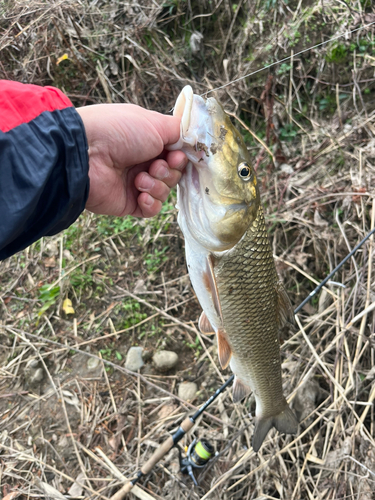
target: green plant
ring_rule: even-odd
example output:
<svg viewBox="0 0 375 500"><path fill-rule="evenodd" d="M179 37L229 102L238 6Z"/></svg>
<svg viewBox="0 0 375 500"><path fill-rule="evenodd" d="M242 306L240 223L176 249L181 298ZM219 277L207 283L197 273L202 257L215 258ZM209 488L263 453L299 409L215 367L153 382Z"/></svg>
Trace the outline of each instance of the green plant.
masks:
<svg viewBox="0 0 375 500"><path fill-rule="evenodd" d="M187 346L193 350L194 350L194 354L197 358L200 354L202 350L202 346L201 344L198 336L196 336L195 341L194 343L186 341L184 342L186 346Z"/></svg>
<svg viewBox="0 0 375 500"><path fill-rule="evenodd" d="M89 266L86 270L85 273L81 268L77 268L70 276L70 282L71 284L74 288L83 290L93 285L93 275L92 277L93 270L93 266Z"/></svg>
<svg viewBox="0 0 375 500"><path fill-rule="evenodd" d="M320 100L319 103L319 110L331 113L335 111L337 107L336 95L332 94L327 94L327 96ZM339 100L341 101L347 97L346 94L339 94Z"/></svg>
<svg viewBox="0 0 375 500"><path fill-rule="evenodd" d="M38 313L39 319L49 308L57 302L59 296L60 290L60 286L50 287L52 286L47 284L43 285L39 288L39 295L38 300L43 304ZM40 321L38 320L37 324Z"/></svg>
<svg viewBox="0 0 375 500"><path fill-rule="evenodd" d="M289 73L289 72L292 67L292 65L287 63L281 63L277 71L277 74L280 75L287 73Z"/></svg>
<svg viewBox="0 0 375 500"><path fill-rule="evenodd" d="M144 261L145 264L149 273L153 273L157 271L162 265L162 264L168 260L168 256L164 254L169 248L169 246L165 246L162 250L157 250L159 249L155 248L153 253L148 253Z"/></svg>
<svg viewBox="0 0 375 500"><path fill-rule="evenodd" d="M332 63L339 64L344 62L347 57L348 53L348 51L347 47L343 44L336 44L328 51L325 58L327 62Z"/></svg>
<svg viewBox="0 0 375 500"><path fill-rule="evenodd" d="M126 329L136 325L140 322L147 318L147 314L142 312L141 311L141 305L137 301L132 299L128 299L122 304L121 304L119 312L124 311L124 319L122 324L121 329Z"/></svg>
<svg viewBox="0 0 375 500"><path fill-rule="evenodd" d="M280 128L279 136L281 140L286 141L290 141L294 139L298 133L298 131L296 127L293 123L290 123L285 125L285 126Z"/></svg>

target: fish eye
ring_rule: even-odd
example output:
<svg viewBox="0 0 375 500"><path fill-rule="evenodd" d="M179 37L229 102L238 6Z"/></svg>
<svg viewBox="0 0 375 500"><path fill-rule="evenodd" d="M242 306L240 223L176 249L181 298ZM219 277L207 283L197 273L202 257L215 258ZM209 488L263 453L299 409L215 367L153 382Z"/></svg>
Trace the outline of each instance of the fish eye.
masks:
<svg viewBox="0 0 375 500"><path fill-rule="evenodd" d="M249 181L251 178L251 169L247 162L243 162L238 165L238 174L241 179L245 181Z"/></svg>

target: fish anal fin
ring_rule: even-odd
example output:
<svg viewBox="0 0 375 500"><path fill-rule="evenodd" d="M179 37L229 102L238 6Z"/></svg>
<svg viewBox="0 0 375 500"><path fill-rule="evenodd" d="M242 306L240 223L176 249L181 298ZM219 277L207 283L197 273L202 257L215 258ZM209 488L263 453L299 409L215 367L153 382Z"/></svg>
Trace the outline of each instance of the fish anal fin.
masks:
<svg viewBox="0 0 375 500"><path fill-rule="evenodd" d="M234 403L240 402L243 399L251 392L251 388L247 385L240 379L236 376L235 377L233 387L233 399Z"/></svg>
<svg viewBox="0 0 375 500"><path fill-rule="evenodd" d="M221 367L224 369L227 367L230 361L232 355L232 351L230 346L227 340L225 333L222 329L219 329L217 333L218 347L218 355Z"/></svg>
<svg viewBox="0 0 375 500"><path fill-rule="evenodd" d="M215 331L207 317L204 311L202 311L201 316L200 316L198 325L200 330L203 334L210 335L215 334Z"/></svg>
<svg viewBox="0 0 375 500"><path fill-rule="evenodd" d="M289 298L281 281L279 281L276 286L276 306L278 326L279 330L287 324L294 325L295 322L293 309Z"/></svg>
<svg viewBox="0 0 375 500"><path fill-rule="evenodd" d="M274 427L280 432L288 434L296 434L298 429L298 420L285 401L285 408L277 415L262 418L262 417L257 418L256 420L254 432L252 440L252 446L255 452L259 450L266 436L271 428Z"/></svg>
<svg viewBox="0 0 375 500"><path fill-rule="evenodd" d="M222 323L222 314L217 285L215 276L214 271L213 261L211 255L208 255L206 263L206 270L203 274L203 278L205 287L207 291L211 294L215 310Z"/></svg>

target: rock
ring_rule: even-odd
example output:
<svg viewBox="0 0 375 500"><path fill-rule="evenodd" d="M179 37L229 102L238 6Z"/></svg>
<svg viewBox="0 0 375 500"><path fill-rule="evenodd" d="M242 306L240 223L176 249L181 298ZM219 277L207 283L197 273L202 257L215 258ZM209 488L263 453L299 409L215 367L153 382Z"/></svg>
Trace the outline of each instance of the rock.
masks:
<svg viewBox="0 0 375 500"><path fill-rule="evenodd" d="M142 357L143 348L141 347L131 347L128 352L126 357L125 368L127 369L135 372L143 366L144 364Z"/></svg>
<svg viewBox="0 0 375 500"><path fill-rule="evenodd" d="M198 31L193 31L192 35L191 35L189 43L192 54L195 55L202 52L203 46L203 41L204 37L202 33Z"/></svg>
<svg viewBox="0 0 375 500"><path fill-rule="evenodd" d="M286 174L290 175L294 173L293 167L286 163L284 163L279 167L282 172Z"/></svg>
<svg viewBox="0 0 375 500"><path fill-rule="evenodd" d="M44 376L44 368L40 366L40 362L38 359L34 358L30 360L26 363L24 375L25 374L26 381L29 386L37 385L38 384L43 380Z"/></svg>
<svg viewBox="0 0 375 500"><path fill-rule="evenodd" d="M298 419L300 421L304 419L314 411L317 405L320 396L321 390L318 382L314 379L310 379L305 382L298 390L292 405Z"/></svg>
<svg viewBox="0 0 375 500"><path fill-rule="evenodd" d="M37 370L31 374L28 380L28 383L31 385L37 384L42 381L42 380L44 376L44 372L43 368L37 368Z"/></svg>
<svg viewBox="0 0 375 500"><path fill-rule="evenodd" d="M164 350L166 351L160 351L154 354L153 359L156 368L161 371L167 371L176 366L176 365L178 361L178 354L172 351L168 351Z"/></svg>
<svg viewBox="0 0 375 500"><path fill-rule="evenodd" d="M105 250L109 259L112 259L116 257L116 252L109 246L105 246Z"/></svg>
<svg viewBox="0 0 375 500"><path fill-rule="evenodd" d="M74 258L70 251L68 249L64 249L63 253L63 257L68 261L70 262L75 260L74 259Z"/></svg>
<svg viewBox="0 0 375 500"><path fill-rule="evenodd" d="M86 367L87 365L87 370L92 371L96 370L98 367L100 363L100 360L96 358L91 357L87 360Z"/></svg>
<svg viewBox="0 0 375 500"><path fill-rule="evenodd" d="M193 382L184 382L179 385L178 390L178 396L185 401L192 401L196 396L196 394L198 390L197 384Z"/></svg>

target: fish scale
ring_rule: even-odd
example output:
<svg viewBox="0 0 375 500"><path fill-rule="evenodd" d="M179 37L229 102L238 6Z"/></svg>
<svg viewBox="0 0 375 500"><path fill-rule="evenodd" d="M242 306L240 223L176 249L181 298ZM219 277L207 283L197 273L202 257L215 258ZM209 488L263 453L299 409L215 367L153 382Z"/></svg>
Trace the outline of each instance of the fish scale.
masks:
<svg viewBox="0 0 375 500"><path fill-rule="evenodd" d="M178 142L167 148L172 149L182 149L187 155L189 162L180 180L177 199L179 211L178 221L185 238L186 259L191 281L203 309L199 322L200 331L208 334L216 332L218 341L218 356L222 368L230 366L235 375L233 390L233 402L241 401L252 389L256 400L256 414L253 438L253 450L258 451L269 430L274 427L281 432L297 433L298 423L282 392L281 366L278 334L280 327L289 321L294 322L292 308L285 291L277 275L260 202L259 188L251 159L242 138L219 103L213 97L205 101L194 93L188 85L182 91L176 103L174 114L181 117L181 134Z"/></svg>
<svg viewBox="0 0 375 500"><path fill-rule="evenodd" d="M285 408L285 399L282 392L282 387L279 344L278 339L277 290L279 279L277 275L266 229L262 207L260 206L256 218L240 242L230 251L221 256L215 256L214 271L222 310L223 324L232 353L236 360L236 368L242 381L252 389L262 408L262 415L267 417L276 415Z"/></svg>

